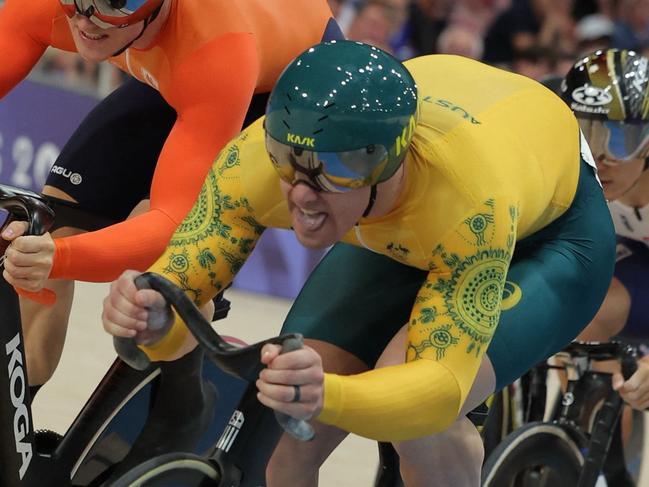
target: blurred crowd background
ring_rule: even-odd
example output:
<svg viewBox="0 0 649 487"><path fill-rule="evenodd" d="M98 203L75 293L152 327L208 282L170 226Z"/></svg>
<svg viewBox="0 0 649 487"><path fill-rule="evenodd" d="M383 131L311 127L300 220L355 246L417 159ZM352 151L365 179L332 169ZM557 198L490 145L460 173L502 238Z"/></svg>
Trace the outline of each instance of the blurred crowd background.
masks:
<svg viewBox="0 0 649 487"><path fill-rule="evenodd" d="M649 55L649 0L328 0L334 13L347 37L381 47L403 60L416 56L434 53L456 54L480 60L540 80L549 76L563 75L577 57L598 48L611 47L630 49ZM125 76L110 65L87 62L74 54L53 50L49 50L33 73L35 77L67 86L103 97L122 82Z"/></svg>

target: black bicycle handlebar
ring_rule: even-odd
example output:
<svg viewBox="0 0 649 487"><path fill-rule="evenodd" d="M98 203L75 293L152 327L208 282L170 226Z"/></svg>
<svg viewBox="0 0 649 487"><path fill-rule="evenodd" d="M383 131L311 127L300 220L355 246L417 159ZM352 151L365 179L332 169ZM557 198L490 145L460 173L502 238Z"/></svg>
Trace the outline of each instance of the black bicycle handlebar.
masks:
<svg viewBox="0 0 649 487"><path fill-rule="evenodd" d="M2 184L0 184L0 208L6 210L9 214L8 222L19 218L28 222L27 235L40 235L48 231L54 222L54 213L42 196L36 193L26 190Z"/></svg>
<svg viewBox="0 0 649 487"><path fill-rule="evenodd" d="M302 347L302 336L298 334L287 334L275 337L241 348L229 344L217 333L182 289L158 274L147 272L135 278L135 284L138 289L153 289L159 292L171 308L154 311L152 323L155 329L150 337L160 339L167 333L173 321L171 307L175 310L203 349L208 357L224 371L249 382L255 382L264 366L260 361L260 349L268 343L282 345L282 354ZM135 338L114 337L114 344L116 351L125 362L137 369L147 368L150 364L148 356L138 347ZM314 434L311 426L304 421L276 412L276 417L281 426L295 437L303 441L310 440Z"/></svg>
<svg viewBox="0 0 649 487"><path fill-rule="evenodd" d="M616 341L609 342L572 342L562 350L574 357L584 357L590 359L599 361L612 360L618 360L621 365L623 375L626 380L630 378L637 369L638 350L636 346L627 343Z"/></svg>

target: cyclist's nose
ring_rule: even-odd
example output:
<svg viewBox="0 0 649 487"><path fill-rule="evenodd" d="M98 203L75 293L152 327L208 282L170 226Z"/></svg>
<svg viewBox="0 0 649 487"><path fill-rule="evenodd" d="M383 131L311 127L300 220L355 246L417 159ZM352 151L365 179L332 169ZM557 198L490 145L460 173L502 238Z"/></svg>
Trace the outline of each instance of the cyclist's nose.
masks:
<svg viewBox="0 0 649 487"><path fill-rule="evenodd" d="M301 206L308 204L317 200L319 191L311 185L307 178L296 178L293 183L290 193L290 199L295 203Z"/></svg>
<svg viewBox="0 0 649 487"><path fill-rule="evenodd" d="M599 172L606 171L610 166L614 165L613 161L609 161L609 159L603 154L601 154L597 156L596 155L595 159L597 167Z"/></svg>

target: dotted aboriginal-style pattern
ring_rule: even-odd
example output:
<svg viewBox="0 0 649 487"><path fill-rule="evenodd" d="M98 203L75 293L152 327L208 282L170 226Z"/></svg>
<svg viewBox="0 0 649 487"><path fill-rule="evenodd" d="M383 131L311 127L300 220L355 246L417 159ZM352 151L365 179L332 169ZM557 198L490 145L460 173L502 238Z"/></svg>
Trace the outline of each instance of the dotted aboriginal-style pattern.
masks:
<svg viewBox="0 0 649 487"><path fill-rule="evenodd" d="M227 172L240 164L239 150L236 145L232 145L221 154L208 174L195 204L172 237L167 255L167 265L163 271L177 276L185 290L197 299L201 293L202 281L206 280L217 291L223 288L224 281L237 273L254 247L257 238L251 238L262 234L263 228L255 220L248 200L243 195L235 196L226 193L228 186L225 181L231 180L235 192L240 192L238 183L239 171Z"/></svg>
<svg viewBox="0 0 649 487"><path fill-rule="evenodd" d="M436 356L437 360L441 360L444 356L446 351L451 345L455 345L459 342L459 338L455 337L450 330L452 325L448 324L433 330L427 339L422 341L419 345L410 344L409 347L417 358L421 357L422 352L432 347L436 350Z"/></svg>
<svg viewBox="0 0 649 487"><path fill-rule="evenodd" d="M224 203L229 202L223 198L219 190L214 172L210 171L202 188L198 198L192 209L173 235L171 242L171 246L183 246L197 243L212 235L217 234L228 239L231 227L222 223L219 218L224 208Z"/></svg>
<svg viewBox="0 0 649 487"><path fill-rule="evenodd" d="M488 344L498 324L502 306L502 299L515 236L516 222L518 213L514 207L508 207L502 216L509 221L500 221L501 228L507 233L499 239L500 246L494 241L496 220L495 204L494 200L488 200L484 205L489 211L476 214L464 221L464 228L459 229L456 236L470 246L464 246L465 254L459 253L463 246L454 244L452 249L440 244L434 250L430 268L444 270L445 277L430 275L435 279L426 283L420 295L430 301L437 293L442 299L445 305L440 307L439 318L451 321L450 327L446 332L456 340L443 339L439 328L429 329L423 333L438 332L438 339L424 338L419 347L436 347L438 357L442 356L440 344L447 343L446 347L460 342L454 334L466 335L469 339L466 352L479 354L484 346ZM418 301L423 307L418 318L411 325L426 325L424 312L425 306L424 302ZM476 240L467 238L467 234L474 235Z"/></svg>
<svg viewBox="0 0 649 487"><path fill-rule="evenodd" d="M483 342L489 339L498 323L500 311L500 303L508 265L507 261L489 260L488 262L480 263L464 272L459 278L453 301L459 322L465 325L460 327L475 339Z"/></svg>

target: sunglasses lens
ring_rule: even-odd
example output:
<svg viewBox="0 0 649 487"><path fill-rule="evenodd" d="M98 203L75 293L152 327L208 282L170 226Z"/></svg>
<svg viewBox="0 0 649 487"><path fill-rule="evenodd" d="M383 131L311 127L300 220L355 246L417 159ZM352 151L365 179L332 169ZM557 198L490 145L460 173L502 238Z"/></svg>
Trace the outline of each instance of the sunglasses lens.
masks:
<svg viewBox="0 0 649 487"><path fill-rule="evenodd" d="M614 156L619 159L628 160L646 157L649 146L649 126L645 124L625 124L618 122L603 122L608 134L608 151Z"/></svg>
<svg viewBox="0 0 649 487"><path fill-rule="evenodd" d="M352 151L323 153L316 153L323 167L323 174L339 191L343 191L371 185L377 183L388 161L388 151L382 146L373 146Z"/></svg>
<svg viewBox="0 0 649 487"><path fill-rule="evenodd" d="M595 157L602 155L613 161L625 162L649 156L649 124L634 124L617 121L586 120L582 119L579 124Z"/></svg>
<svg viewBox="0 0 649 487"><path fill-rule="evenodd" d="M77 14L83 15L100 28L105 29L130 25L143 20L148 16L152 14L159 5L159 2L154 2L150 0L122 0L121 2L113 0L59 0L62 7L65 13L68 17L72 17Z"/></svg>
<svg viewBox="0 0 649 487"><path fill-rule="evenodd" d="M309 183L327 192L345 192L358 188L375 184L379 179L388 161L388 151L382 146L373 146L345 152L322 152L297 149L279 142L267 135L266 140L266 147L274 166L283 180L291 183L295 182L296 172L302 174Z"/></svg>

